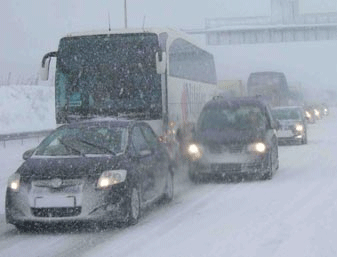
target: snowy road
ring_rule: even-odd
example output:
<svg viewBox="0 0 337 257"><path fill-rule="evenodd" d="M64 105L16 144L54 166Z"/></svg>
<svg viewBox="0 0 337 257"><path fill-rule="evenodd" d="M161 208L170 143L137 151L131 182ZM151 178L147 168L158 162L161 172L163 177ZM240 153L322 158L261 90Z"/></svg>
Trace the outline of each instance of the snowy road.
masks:
<svg viewBox="0 0 337 257"><path fill-rule="evenodd" d="M337 115L333 113L325 119L309 126L308 145L290 146L279 146L280 168L271 181L249 181L241 183L216 183L196 185L190 182L184 172L176 176L176 193L174 201L167 205L161 205L146 213L136 226L120 229L114 228L99 232L88 229L80 232L72 231L36 234L30 233L20 234L14 226L5 224L4 217L4 203L6 180L20 163L23 150L32 147L36 142L14 145L0 146L0 166L2 170L0 177L1 188L0 211L0 256L87 256L136 256L184 257L211 256L254 256L258 257L285 256L337 256L337 179L337 135L335 127L337 123Z"/></svg>

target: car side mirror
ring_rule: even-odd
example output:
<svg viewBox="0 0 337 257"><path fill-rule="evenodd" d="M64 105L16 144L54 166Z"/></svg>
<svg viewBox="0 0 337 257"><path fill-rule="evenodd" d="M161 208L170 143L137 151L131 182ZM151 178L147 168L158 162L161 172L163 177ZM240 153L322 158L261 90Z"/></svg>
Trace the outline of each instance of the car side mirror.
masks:
<svg viewBox="0 0 337 257"><path fill-rule="evenodd" d="M22 158L25 160L29 159L33 154L36 149L34 148L32 149L30 149L24 152Z"/></svg>

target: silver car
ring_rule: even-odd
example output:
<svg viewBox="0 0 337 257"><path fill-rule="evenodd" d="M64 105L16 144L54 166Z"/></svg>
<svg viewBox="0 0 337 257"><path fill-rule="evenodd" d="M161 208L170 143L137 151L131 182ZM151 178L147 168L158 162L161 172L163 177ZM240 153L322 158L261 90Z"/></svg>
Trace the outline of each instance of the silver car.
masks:
<svg viewBox="0 0 337 257"><path fill-rule="evenodd" d="M272 109L272 114L274 119L279 120L280 126L277 132L279 143L289 143L293 142L303 144L307 144L308 137L307 132L307 120L305 116L305 112L303 108L299 106L286 106L282 107L276 107Z"/></svg>

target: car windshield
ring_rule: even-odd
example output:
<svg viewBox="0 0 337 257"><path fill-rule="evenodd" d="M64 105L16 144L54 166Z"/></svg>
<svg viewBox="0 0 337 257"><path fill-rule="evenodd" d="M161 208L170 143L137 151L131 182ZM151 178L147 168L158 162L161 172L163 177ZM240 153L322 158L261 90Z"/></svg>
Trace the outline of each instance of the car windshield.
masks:
<svg viewBox="0 0 337 257"><path fill-rule="evenodd" d="M45 139L36 149L35 156L59 156L82 155L88 155L92 154L96 155L101 154L110 154L114 155L123 152L125 149L127 141L127 129L120 127L113 127L109 128L101 127L92 127L82 127L78 128L68 127L64 127L57 130Z"/></svg>
<svg viewBox="0 0 337 257"><path fill-rule="evenodd" d="M300 110L291 108L292 109L283 108L285 109L274 109L272 110L272 114L275 119L282 120L300 120L301 118Z"/></svg>
<svg viewBox="0 0 337 257"><path fill-rule="evenodd" d="M260 107L252 106L240 106L233 108L221 108L223 107L209 108L205 109L201 114L198 123L198 129L202 131L207 129L224 130L243 130L260 129L265 128L266 122L265 117L261 111Z"/></svg>

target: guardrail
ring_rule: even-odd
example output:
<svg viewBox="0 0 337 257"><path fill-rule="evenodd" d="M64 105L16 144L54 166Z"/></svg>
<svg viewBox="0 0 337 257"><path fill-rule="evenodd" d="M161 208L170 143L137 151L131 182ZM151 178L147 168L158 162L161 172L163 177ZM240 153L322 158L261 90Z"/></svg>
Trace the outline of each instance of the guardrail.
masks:
<svg viewBox="0 0 337 257"><path fill-rule="evenodd" d="M18 140L22 140L23 143L23 140L28 139L36 138L39 140L45 137L50 134L53 130L44 130L42 131L24 132L18 133L4 134L0 135L0 142L3 147L6 147L6 142L11 141Z"/></svg>

